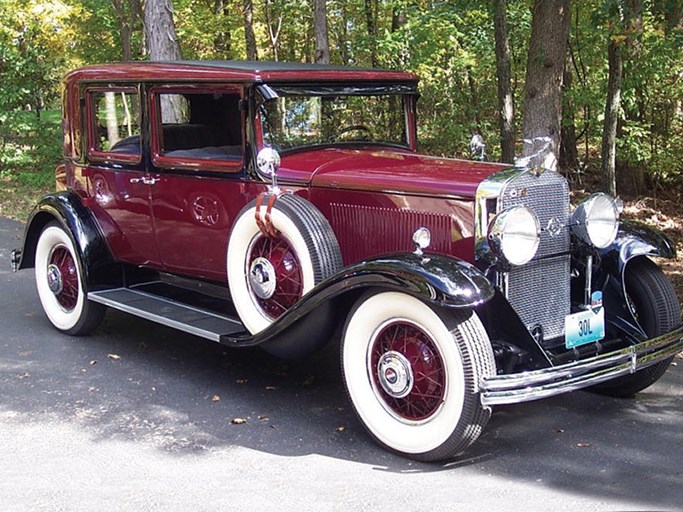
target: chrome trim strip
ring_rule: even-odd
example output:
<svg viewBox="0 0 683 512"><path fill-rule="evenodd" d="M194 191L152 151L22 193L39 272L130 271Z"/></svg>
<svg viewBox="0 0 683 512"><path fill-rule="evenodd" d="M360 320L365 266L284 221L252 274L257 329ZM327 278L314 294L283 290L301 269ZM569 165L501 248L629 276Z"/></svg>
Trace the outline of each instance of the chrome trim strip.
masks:
<svg viewBox="0 0 683 512"><path fill-rule="evenodd" d="M549 368L514 374L492 376L483 378L480 383L481 393L480 397L482 405L489 406L525 402L557 395L600 383L622 375L633 373L646 367L674 356L683 350L683 326L672 331L629 347L583 360Z"/></svg>

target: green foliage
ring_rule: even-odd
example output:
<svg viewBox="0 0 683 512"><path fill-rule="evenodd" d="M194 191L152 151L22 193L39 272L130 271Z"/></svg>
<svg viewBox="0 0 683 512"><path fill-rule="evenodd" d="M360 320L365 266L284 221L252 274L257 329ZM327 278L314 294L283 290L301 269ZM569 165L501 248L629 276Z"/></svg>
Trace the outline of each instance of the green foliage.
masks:
<svg viewBox="0 0 683 512"><path fill-rule="evenodd" d="M499 158L495 50L491 2L469 0L327 0L330 51L332 63L408 70L420 76L422 97L419 103L420 139L423 151L447 155L466 155L471 134L477 129L485 137L489 158ZM573 84L564 97L571 102L582 160L586 166L594 165L601 139L607 80L607 46L611 40L628 45L622 92L622 109L618 139L618 163L643 171L655 182L683 180L683 25L680 21L680 2L644 2L642 27L623 22L624 0L584 0L572 2L571 44ZM5 176L9 172L26 181L48 182L41 172L51 173L59 157L58 123L37 121L43 109L58 107L59 79L69 69L86 64L122 59L121 17L111 0L0 0L0 152L0 170ZM178 36L186 59L245 59L243 0L173 0ZM260 59L313 62L315 49L312 0L253 0L255 32ZM507 0L507 11L512 63L512 80L518 124L523 110L524 85L533 0ZM132 28L131 45L133 59L145 59L142 19L133 14L136 0L119 0L119 8Z"/></svg>
<svg viewBox="0 0 683 512"><path fill-rule="evenodd" d="M42 187L53 185L55 169L61 160L61 141L60 114L58 110L46 112L39 121L31 112L19 112L12 116L0 115L0 121L10 134L0 135L0 178L11 178L21 184Z"/></svg>

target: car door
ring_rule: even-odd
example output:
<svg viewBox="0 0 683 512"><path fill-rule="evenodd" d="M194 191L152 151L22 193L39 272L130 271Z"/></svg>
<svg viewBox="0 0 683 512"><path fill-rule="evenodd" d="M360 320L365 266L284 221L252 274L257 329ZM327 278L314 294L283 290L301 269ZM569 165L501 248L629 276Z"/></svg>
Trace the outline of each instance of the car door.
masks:
<svg viewBox="0 0 683 512"><path fill-rule="evenodd" d="M157 245L154 240L154 229L151 206L151 186L155 181L148 173L144 156L142 136L143 117L139 87L127 85L86 86L85 98L88 140L87 163L82 172L87 181L88 201L106 237L114 258L119 261L146 266L157 267L161 264Z"/></svg>
<svg viewBox="0 0 683 512"><path fill-rule="evenodd" d="M242 85L162 85L151 88L149 96L150 100L152 181L151 190L156 239L164 269L171 272L215 280L225 280L227 242L231 223L252 195L248 190L251 186L244 176L244 113L242 109Z"/></svg>

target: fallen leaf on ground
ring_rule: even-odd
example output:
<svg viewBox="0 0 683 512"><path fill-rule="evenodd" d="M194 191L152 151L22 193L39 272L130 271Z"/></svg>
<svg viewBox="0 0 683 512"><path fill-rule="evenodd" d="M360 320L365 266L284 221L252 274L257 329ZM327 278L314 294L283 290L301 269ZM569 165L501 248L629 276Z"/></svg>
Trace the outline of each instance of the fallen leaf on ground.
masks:
<svg viewBox="0 0 683 512"><path fill-rule="evenodd" d="M106 355L109 359L116 360L120 360L121 358L122 357L116 354L110 353Z"/></svg>
<svg viewBox="0 0 683 512"><path fill-rule="evenodd" d="M214 402L219 402L221 399L219 395L213 395L211 399L213 403Z"/></svg>
<svg viewBox="0 0 683 512"><path fill-rule="evenodd" d="M94 365L97 364L97 360L91 360L89 363L90 365Z"/></svg>
<svg viewBox="0 0 683 512"><path fill-rule="evenodd" d="M267 421L270 419L266 416L260 415L259 417L258 415L258 419L262 421Z"/></svg>
<svg viewBox="0 0 683 512"><path fill-rule="evenodd" d="M238 425L247 423L247 420L244 418L233 418L235 419L231 420L231 424L233 424Z"/></svg>
<svg viewBox="0 0 683 512"><path fill-rule="evenodd" d="M339 426L334 430L337 432L344 432L345 430L345 426Z"/></svg>
<svg viewBox="0 0 683 512"><path fill-rule="evenodd" d="M30 377L30 373L26 372L26 373L19 375L17 375L17 378L22 379L24 379Z"/></svg>

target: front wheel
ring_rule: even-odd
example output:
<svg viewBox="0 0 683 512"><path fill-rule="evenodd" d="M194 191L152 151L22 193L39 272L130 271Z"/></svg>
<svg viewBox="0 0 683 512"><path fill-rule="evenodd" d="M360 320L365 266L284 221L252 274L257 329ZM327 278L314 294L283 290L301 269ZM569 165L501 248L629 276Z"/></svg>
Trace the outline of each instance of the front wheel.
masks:
<svg viewBox="0 0 683 512"><path fill-rule="evenodd" d="M83 335L89 333L98 326L104 315L106 307L88 300L85 293L82 269L78 254L68 233L57 222L51 222L42 230L37 243L35 257L35 273L37 289L42 306L48 318L55 328L69 335Z"/></svg>
<svg viewBox="0 0 683 512"><path fill-rule="evenodd" d="M640 325L649 337L654 337L670 331L679 326L681 322L681 315L679 303L674 289L671 283L658 266L650 260L644 257L632 261L627 266L624 278L628 305ZM615 397L626 397L631 396L653 384L662 377L670 365L672 357L638 371L589 388L592 392Z"/></svg>
<svg viewBox="0 0 683 512"><path fill-rule="evenodd" d="M363 296L352 310L343 335L341 351L342 369L348 393L359 418L369 432L378 442L391 450L414 459L426 461L442 460L462 452L478 438L490 416L491 409L480 404L479 383L482 377L495 374L495 362L488 337L476 314L470 311L436 311L415 297L399 292L380 292Z"/></svg>

